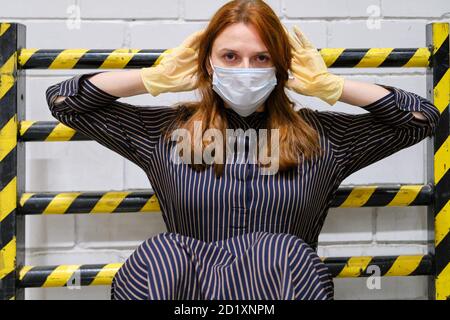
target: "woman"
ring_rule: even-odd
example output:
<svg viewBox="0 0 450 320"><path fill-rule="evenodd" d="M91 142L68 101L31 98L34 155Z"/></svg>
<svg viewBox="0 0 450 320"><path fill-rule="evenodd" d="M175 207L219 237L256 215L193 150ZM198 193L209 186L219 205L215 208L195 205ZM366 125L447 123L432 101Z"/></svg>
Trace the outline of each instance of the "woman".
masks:
<svg viewBox="0 0 450 320"><path fill-rule="evenodd" d="M413 93L391 86L357 82L329 73L319 52L296 27L292 36L285 30L274 12L261 0L239 0L227 3L213 16L206 30L195 33L180 46L165 52L153 67L127 71L95 72L79 75L49 87L46 94L50 110L55 118L132 161L145 171L158 198L167 230L144 241L125 262L113 279L111 299L333 299L333 282L328 270L316 253L318 236L334 196L342 180L354 172L432 135L439 120L439 111L431 102ZM209 129L222 133L239 128L245 130L269 129L269 137L277 136L278 140L267 139L262 149L278 155L270 160L277 170L262 174L265 165L260 161L251 164L249 160L221 162L226 143L214 149L213 163L190 162L216 140L204 135L197 139L185 140L193 147L180 153L184 161L176 162L171 158L176 143L184 139L171 139L176 129L182 129L192 137ZM171 107L138 106L115 101L119 98L150 92L153 96L166 92L188 91L199 89L200 100ZM332 105L339 101L364 108L368 113L355 115L334 111L316 111L306 108L295 110L285 91L285 87L303 95L315 96ZM254 142L239 134L237 139L244 142L246 157Z"/></svg>

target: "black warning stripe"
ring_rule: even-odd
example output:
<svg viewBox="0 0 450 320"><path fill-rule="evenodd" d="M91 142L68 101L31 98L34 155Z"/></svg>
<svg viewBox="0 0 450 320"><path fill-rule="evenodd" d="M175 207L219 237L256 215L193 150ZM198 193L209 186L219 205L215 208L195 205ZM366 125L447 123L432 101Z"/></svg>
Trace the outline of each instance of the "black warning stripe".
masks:
<svg viewBox="0 0 450 320"><path fill-rule="evenodd" d="M372 259L368 265L368 267L372 265L377 265L380 269L380 273L382 276L386 274L392 267L396 261L398 257L393 257L389 259L382 257L374 256L376 257L372 257ZM374 275L371 273L367 273L367 267L362 273L361 271L360 277L364 275Z"/></svg>
<svg viewBox="0 0 450 320"><path fill-rule="evenodd" d="M369 206L387 206L395 197L400 189L400 187L398 187L394 189L390 189L388 190L377 187L370 197L364 205L364 207Z"/></svg>
<svg viewBox="0 0 450 320"><path fill-rule="evenodd" d="M448 260L443 258L443 257L447 257L448 258L450 254L450 233L449 231L446 235L435 248L435 254L437 257L441 257L441 259L436 259L435 265L436 267L436 274L439 275L445 268L449 263Z"/></svg>
<svg viewBox="0 0 450 320"><path fill-rule="evenodd" d="M396 67L400 65L403 66L407 64L418 50L417 48L394 48L386 58L378 67Z"/></svg>
<svg viewBox="0 0 450 320"><path fill-rule="evenodd" d="M9 107L16 104L16 92L17 88L16 81L14 84L5 94L0 100L0 104L2 115L1 113L0 122L0 128L3 128L12 118L17 117L17 114L13 107Z"/></svg>
<svg viewBox="0 0 450 320"><path fill-rule="evenodd" d="M86 53L82 55L73 68L74 69L87 69L85 68L94 69L99 69L104 62L105 61L106 61L108 57L114 50L101 50L95 49L97 50L90 50L86 51Z"/></svg>
<svg viewBox="0 0 450 320"><path fill-rule="evenodd" d="M10 24L9 28L1 35L0 36L0 40L2 40L2 38L7 38L11 39L14 38L15 27L14 24L6 23L0 23L0 24L5 25Z"/></svg>
<svg viewBox="0 0 450 320"><path fill-rule="evenodd" d="M442 211L444 207L450 199L449 188L450 190L450 171L449 169L439 181L435 188L439 192L435 192L435 215Z"/></svg>
<svg viewBox="0 0 450 320"><path fill-rule="evenodd" d="M48 277L58 266L34 266L24 274L22 280L21 278L20 283L26 283L26 287L28 288L37 287L42 287L46 281Z"/></svg>
<svg viewBox="0 0 450 320"><path fill-rule="evenodd" d="M88 192L83 192L76 198L72 202L68 208L67 211L68 212L76 214L77 213L81 213L87 210L89 211L93 210L96 205L101 198L103 196L100 194L96 194Z"/></svg>
<svg viewBox="0 0 450 320"><path fill-rule="evenodd" d="M141 192L130 192L120 203L113 212L125 212L123 211L138 212L142 210L142 209L151 197L153 194L149 196L147 191L147 196L146 196Z"/></svg>
<svg viewBox="0 0 450 320"><path fill-rule="evenodd" d="M17 145L5 156L5 157L0 163L0 168L1 172L0 177L0 190L2 190L9 184L10 184L13 179L16 178Z"/></svg>
<svg viewBox="0 0 450 320"><path fill-rule="evenodd" d="M14 239L15 221L15 210L14 210L2 220L0 224L0 250L4 248L7 245Z"/></svg>
<svg viewBox="0 0 450 320"><path fill-rule="evenodd" d="M161 54L161 53L165 51L164 49L148 50L150 49L144 49L140 50L135 54L133 56L128 63L127 62L126 68L138 68L142 66L144 66L149 67L153 65Z"/></svg>
<svg viewBox="0 0 450 320"><path fill-rule="evenodd" d="M332 204L333 207L340 207L346 200L349 196L353 189L352 187L348 187L342 186L344 187L339 187L333 199Z"/></svg>
<svg viewBox="0 0 450 320"><path fill-rule="evenodd" d="M359 64L360 62L370 49L366 48L368 49L344 49L343 51L339 56L329 68L344 67L352 68ZM362 51L362 56L361 54Z"/></svg>
<svg viewBox="0 0 450 320"><path fill-rule="evenodd" d="M97 276L101 271L105 265L81 265L79 269L80 270L81 280L81 285L84 286L90 286Z"/></svg>
<svg viewBox="0 0 450 320"><path fill-rule="evenodd" d="M434 76L433 77L433 87L436 87L437 85L441 80L449 68L448 62L449 58L448 59L449 51L449 36L447 36L445 40L444 40L442 44L435 53L434 56L434 61L438 61L441 62L441 63L433 67Z"/></svg>
<svg viewBox="0 0 450 320"><path fill-rule="evenodd" d="M450 135L450 126L448 125L444 125L450 123L450 105L447 105L447 106L443 111L440 116L440 118L438 128L439 128L434 137L435 145L435 149L436 151L440 149Z"/></svg>
<svg viewBox="0 0 450 320"><path fill-rule="evenodd" d="M15 296L15 287L10 286L15 282L15 271L9 273L1 280L0 287L0 300L11 300L11 298Z"/></svg>
<svg viewBox="0 0 450 320"><path fill-rule="evenodd" d="M330 273L333 278L337 277L342 271L343 270L350 259L350 257L328 257L322 260L325 264L329 270Z"/></svg>

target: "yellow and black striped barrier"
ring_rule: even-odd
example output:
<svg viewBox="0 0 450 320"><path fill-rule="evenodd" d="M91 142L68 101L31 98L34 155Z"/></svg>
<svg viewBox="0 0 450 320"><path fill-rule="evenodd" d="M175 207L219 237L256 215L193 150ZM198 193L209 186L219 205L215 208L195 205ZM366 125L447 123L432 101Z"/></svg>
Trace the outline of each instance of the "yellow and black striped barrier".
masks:
<svg viewBox="0 0 450 320"><path fill-rule="evenodd" d="M428 97L436 106L440 110L441 116L440 123L434 138L434 168L429 168L430 175L434 177L435 190L434 205L429 208L429 223L435 227L434 249L436 261L435 299L450 299L450 181L450 109L449 105L450 101L450 71L449 67L450 63L449 48L449 23L434 23L427 26L427 44L433 46L432 62L433 69L428 69L428 79L427 83Z"/></svg>
<svg viewBox="0 0 450 320"><path fill-rule="evenodd" d="M154 64L164 50L149 50L122 48L114 50L95 50L83 48L75 49L56 49L52 50L38 49L20 49L19 62L21 69L126 69L145 67ZM333 68L354 68L399 67L407 68L414 67L426 67L429 65L430 51L426 46L422 48L367 48L357 49L335 48L318 48L328 67Z"/></svg>
<svg viewBox="0 0 450 320"><path fill-rule="evenodd" d="M136 212L137 213L160 212L159 202L153 190L130 190L126 191L90 192L73 192L55 193L51 192L41 193L23 193L20 200L20 213L24 215L49 214L83 214L122 213ZM373 185L371 186L339 187L331 205L333 207L373 207L396 206L424 206L432 204L433 185Z"/></svg>
<svg viewBox="0 0 450 320"><path fill-rule="evenodd" d="M329 258L322 258L322 260L327 266L333 277L346 278L378 276L414 276L429 275L433 273L433 260L431 256L425 255L418 255L416 256L390 256L382 257L372 256ZM115 274L122 265L122 263L113 263L111 264L79 265L63 265L39 267L31 266L25 266L20 270L19 277L19 285L24 288L39 287L93 286L98 285L110 285Z"/></svg>
<svg viewBox="0 0 450 320"><path fill-rule="evenodd" d="M406 255L404 256L371 256L349 257L343 258L339 257L323 258L322 259L330 271L333 277L342 278L364 277L375 276L413 276L432 275L434 271L433 257L429 255Z"/></svg>
<svg viewBox="0 0 450 320"><path fill-rule="evenodd" d="M127 212L160 212L158 200L151 190L136 191L26 193L24 189L25 159L24 143L35 141L45 142L58 141L85 141L89 139L60 123L51 121L25 121L25 69L124 69L146 67L155 64L164 50L149 50L122 48L111 50L79 49L25 49L25 25L0 22L0 156L1 187L0 211L0 299L24 299L24 288L67 286L68 282L79 280L80 285L109 285L122 263L98 265L24 266L24 227L25 215L36 214L108 213ZM320 53L329 68L355 68L418 67L427 68L428 77L427 82L429 97L441 111L441 120L434 141L434 162L427 167L432 178L424 185L376 185L339 187L332 207L407 206L427 205L430 224L435 227L429 234L436 234L428 255L410 256L323 258L334 277L363 277L373 275L369 271L370 267L378 267L381 276L397 276L430 275L430 299L450 299L450 180L450 117L449 112L450 90L448 23L427 23L427 46L420 48L369 48L359 49L337 48L320 48Z"/></svg>
<svg viewBox="0 0 450 320"><path fill-rule="evenodd" d="M25 46L25 25L16 24L0 23L0 299L7 300L24 298L24 290L16 287L16 270L18 265L23 265L25 257L24 239L25 233L25 217L18 215L17 202L19 195L23 193L25 188L25 178L24 174L25 162L24 144L18 140L19 123L25 116L25 80L23 76L17 78L18 70L18 48Z"/></svg>

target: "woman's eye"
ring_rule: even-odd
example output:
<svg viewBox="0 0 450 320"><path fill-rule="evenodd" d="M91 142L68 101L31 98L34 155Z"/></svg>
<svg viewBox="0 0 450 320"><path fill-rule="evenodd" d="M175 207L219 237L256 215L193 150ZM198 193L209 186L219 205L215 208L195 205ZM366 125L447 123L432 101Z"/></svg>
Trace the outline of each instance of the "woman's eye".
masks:
<svg viewBox="0 0 450 320"><path fill-rule="evenodd" d="M225 60L230 61L232 61L235 56L233 53L228 53L224 55Z"/></svg>
<svg viewBox="0 0 450 320"><path fill-rule="evenodd" d="M258 62L266 62L270 60L270 59L269 57L264 55L261 55L257 57Z"/></svg>

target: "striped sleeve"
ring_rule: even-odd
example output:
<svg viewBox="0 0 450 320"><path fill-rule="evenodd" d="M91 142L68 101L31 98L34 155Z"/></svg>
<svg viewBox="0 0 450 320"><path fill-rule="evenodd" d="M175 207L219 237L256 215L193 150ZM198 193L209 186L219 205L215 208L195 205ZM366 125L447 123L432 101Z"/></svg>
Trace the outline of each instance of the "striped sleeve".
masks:
<svg viewBox="0 0 450 320"><path fill-rule="evenodd" d="M391 92L370 104L360 107L370 112L362 114L350 114L332 111L315 111L324 125L331 143L337 165L341 168L342 180L351 174L400 150L418 143L427 137L434 135L440 119L440 112L430 101L414 93L390 86L378 84ZM418 119L413 115L412 111L419 111L425 116L426 120Z"/></svg>
<svg viewBox="0 0 450 320"><path fill-rule="evenodd" d="M110 94L94 85L88 78L100 72L93 72L78 75L48 87L46 91L46 97L49 108L53 116L65 125L81 133L124 157L144 169L148 163L151 155L160 136L162 128L169 123L173 110L165 106L138 106L116 101L119 97ZM55 99L59 96L67 96L64 100L55 104Z"/></svg>

